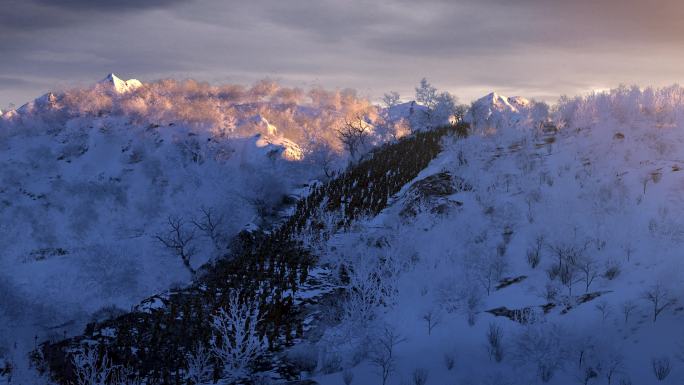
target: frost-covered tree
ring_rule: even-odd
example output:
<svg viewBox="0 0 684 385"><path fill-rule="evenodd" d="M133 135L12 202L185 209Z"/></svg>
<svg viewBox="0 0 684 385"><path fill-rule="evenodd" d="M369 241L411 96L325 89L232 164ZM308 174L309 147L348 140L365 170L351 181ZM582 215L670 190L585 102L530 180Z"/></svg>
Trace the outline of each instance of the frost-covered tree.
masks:
<svg viewBox="0 0 684 385"><path fill-rule="evenodd" d="M396 261L389 257L376 262L357 261L352 268L346 268L348 274L347 295L342 305L342 314L345 321L360 327L365 327L375 318L378 308L383 305L391 304L396 290L394 286L398 275Z"/></svg>
<svg viewBox="0 0 684 385"><path fill-rule="evenodd" d="M418 86L415 90L415 97L417 102L426 107L430 109L434 108L436 103L438 94L437 89L428 82L426 78L422 78Z"/></svg>
<svg viewBox="0 0 684 385"><path fill-rule="evenodd" d="M396 92L385 93L382 99L382 105L380 117L381 119L375 123L374 134L384 141L394 141L411 133L411 129L410 124L405 117L399 116L395 112L395 108L400 104L400 95Z"/></svg>
<svg viewBox="0 0 684 385"><path fill-rule="evenodd" d="M439 93L436 98L434 107L432 109L429 123L430 127L434 127L451 123L456 123L455 118L457 109L456 104L457 100L454 96L447 92Z"/></svg>
<svg viewBox="0 0 684 385"><path fill-rule="evenodd" d="M71 362L74 369L75 381L75 385L108 385L114 378L116 369L109 358L107 357L106 353L101 356L95 347L87 347L71 355Z"/></svg>
<svg viewBox="0 0 684 385"><path fill-rule="evenodd" d="M417 103L424 108L417 110L413 116L411 124L416 129L430 129L451 123L455 123L459 118L458 114L463 114L462 108L457 108L456 102L456 98L448 92L443 92L439 93L436 88L429 83L426 78L422 78L419 85L415 90L415 98Z"/></svg>
<svg viewBox="0 0 684 385"><path fill-rule="evenodd" d="M545 124L549 121L549 111L550 109L549 105L543 102L535 102L532 107L530 113L530 117L534 126L538 129L543 129Z"/></svg>
<svg viewBox="0 0 684 385"><path fill-rule="evenodd" d="M195 385L201 385L209 383L212 379L213 371L213 366L211 360L211 351L207 349L202 345L198 345L193 351L188 353L186 357L187 365L187 371L185 375L185 378Z"/></svg>
<svg viewBox="0 0 684 385"><path fill-rule="evenodd" d="M257 332L257 325L260 319L259 311L256 302L245 302L241 301L237 292L230 292L226 308L221 308L213 317L212 322L213 336L210 342L210 348L215 357L222 363L224 376L231 380L240 379L247 375L250 366L266 349L266 340Z"/></svg>
<svg viewBox="0 0 684 385"><path fill-rule="evenodd" d="M585 285L585 293L588 292L591 285L598 276L599 276L598 265L595 259L591 256L587 254L582 254L575 258L572 262L575 267L579 273L580 279Z"/></svg>

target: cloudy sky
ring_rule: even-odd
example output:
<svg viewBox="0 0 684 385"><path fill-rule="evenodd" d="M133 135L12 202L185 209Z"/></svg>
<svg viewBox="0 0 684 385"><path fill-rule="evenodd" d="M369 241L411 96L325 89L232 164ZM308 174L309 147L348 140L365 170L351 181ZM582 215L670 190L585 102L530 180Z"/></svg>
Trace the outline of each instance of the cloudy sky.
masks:
<svg viewBox="0 0 684 385"><path fill-rule="evenodd" d="M450 90L466 103L492 90L553 101L561 94L572 95L621 84L665 85L684 81L684 4L677 0L321 0L0 0L0 108L21 104L47 91L91 84L111 72L148 81L166 77L191 78L217 83L250 83L265 76L296 86L353 87L374 99L388 90L397 90L407 99L422 76L441 89Z"/></svg>

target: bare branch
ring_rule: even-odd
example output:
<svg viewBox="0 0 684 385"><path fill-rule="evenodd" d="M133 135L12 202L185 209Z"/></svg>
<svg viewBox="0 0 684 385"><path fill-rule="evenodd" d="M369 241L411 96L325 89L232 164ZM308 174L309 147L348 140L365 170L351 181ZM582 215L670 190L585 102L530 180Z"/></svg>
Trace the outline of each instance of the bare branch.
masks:
<svg viewBox="0 0 684 385"><path fill-rule="evenodd" d="M193 276L196 272L190 263L190 259L195 252L193 244L195 234L193 230L186 230L184 224L182 217L176 217L168 216L169 231L165 234L159 234L155 235L155 238L166 247L170 249L182 259L183 263Z"/></svg>

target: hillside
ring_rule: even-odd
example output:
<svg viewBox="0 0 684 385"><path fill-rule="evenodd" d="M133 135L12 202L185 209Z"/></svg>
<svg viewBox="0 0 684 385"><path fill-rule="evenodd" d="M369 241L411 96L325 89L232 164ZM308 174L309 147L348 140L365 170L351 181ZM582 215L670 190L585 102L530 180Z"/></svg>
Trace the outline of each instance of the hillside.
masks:
<svg viewBox="0 0 684 385"><path fill-rule="evenodd" d="M112 74L90 87L51 92L0 116L0 189L0 242L4 251L0 259L0 292L4 300L0 315L0 351L18 360L40 340L59 338L81 332L88 322L122 314L148 296L190 285L197 270L206 263L229 254L234 237L244 229L267 229L285 218L295 199L308 191L309 185L347 162L334 130L347 114L363 112L365 102L354 95L316 89L306 98L302 90L281 88L272 82L261 82L251 88L232 86L218 88L192 82L163 81L143 84L134 79L125 81ZM181 253L171 242L176 226L186 243Z"/></svg>
<svg viewBox="0 0 684 385"><path fill-rule="evenodd" d="M660 89L619 88L606 93L561 100L550 112L548 106L519 97L506 97L493 93L473 103L466 116L467 123L425 130L379 145L327 180L312 170L301 144L278 134L279 128L261 115L238 120L237 127L251 126L258 136L229 138L231 148L244 148L250 155L219 161L203 155L202 162L164 158L164 163L189 168L177 179L167 175L169 185L181 184L168 194L169 206L193 209L203 195L217 206L228 194L215 197L214 188L186 182L190 174L203 181L231 177L230 170L257 172L287 173L289 185L281 190L294 194L296 185L317 176L321 179L299 192L299 199L261 229L250 225L236 237L219 228L223 252L213 251L212 236L191 261L192 275L179 256L170 257L188 280L170 289L159 284L158 292L124 312L113 312L87 325L73 325L73 336L55 336L32 351L32 364L58 383L68 383L87 367L82 360L106 356L95 376L107 367L133 383L201 383L278 384L302 379L317 384L415 384L464 383L469 384L678 383L683 377L679 328L683 320L681 252L684 231L680 201L684 155L680 151L684 89L672 87ZM89 175L88 165L109 165L113 156L92 157L104 143L116 143L101 130L89 130L85 147L50 169L33 171L43 181L54 175ZM149 133L150 127L124 128L152 141L145 153L158 154L174 139ZM64 266L73 249L64 247L31 262ZM7 139L7 161L30 152L14 150L19 133ZM50 185L50 194L20 179L34 195L57 196L61 183ZM98 207L117 207L114 197L96 201ZM37 105L59 104L59 96L46 96ZM141 177L121 180L132 186L150 182ZM135 162L130 175L148 175ZM247 224L232 221L234 235ZM57 232L56 239L69 239L70 233ZM88 120L111 122L112 115ZM54 202L40 206L50 214ZM16 232L14 237L29 236L31 231Z"/></svg>
<svg viewBox="0 0 684 385"><path fill-rule="evenodd" d="M314 378L321 384L342 384L345 367L355 383L382 383L383 367L392 364L387 383L417 383L416 378L427 377L427 383L512 384L551 383L656 383L658 372L664 383L678 383L682 377L680 325L682 321L681 219L682 170L680 103L681 88L659 90L617 89L608 94L565 100L557 107L559 129L549 130L508 116L521 114L505 97L487 97L489 122L473 121L485 134L449 142L442 153L395 197L394 202L377 216L361 221L350 230L336 233L325 243L322 263L329 263L332 271L348 271L348 300L339 307L341 322L329 324L316 344L319 365ZM361 313L359 303L374 303ZM484 98L476 103L483 112ZM384 277L376 284L371 277Z"/></svg>

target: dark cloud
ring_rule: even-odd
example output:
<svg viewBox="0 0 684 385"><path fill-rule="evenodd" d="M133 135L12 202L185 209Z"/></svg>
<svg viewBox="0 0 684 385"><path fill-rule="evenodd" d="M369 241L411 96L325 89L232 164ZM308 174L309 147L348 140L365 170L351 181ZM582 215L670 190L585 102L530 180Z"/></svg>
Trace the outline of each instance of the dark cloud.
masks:
<svg viewBox="0 0 684 385"><path fill-rule="evenodd" d="M0 90L0 104L42 93L47 88L89 83L113 71L147 80L163 77L193 77L209 81L249 82L265 76L302 86L313 84L356 87L374 97L391 88L410 94L414 83L425 75L436 85L462 95L465 102L493 89L543 98L625 83L662 84L684 81L684 3L673 0L660 0L656 4L639 0L584 0L562 1L540 0L346 0L248 0L144 0L0 0L4 3L0 17L0 74L19 81Z"/></svg>
<svg viewBox="0 0 684 385"><path fill-rule="evenodd" d="M76 24L96 24L112 16L138 11L143 11L158 8L164 8L191 2L191 0L119 0L115 1L99 0L3 0L2 9L0 13L0 33L16 35L26 31L41 30Z"/></svg>
<svg viewBox="0 0 684 385"><path fill-rule="evenodd" d="M189 1L187 0L103 0L34 0L35 3L41 4L55 8L64 8L72 10L85 10L108 11L122 11L137 10L149 8L164 7Z"/></svg>

